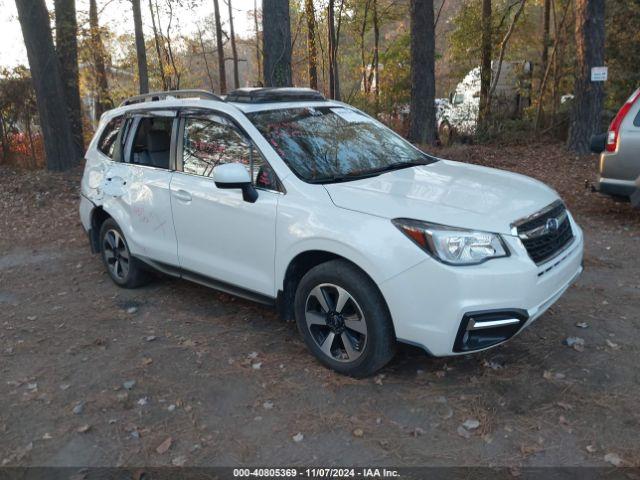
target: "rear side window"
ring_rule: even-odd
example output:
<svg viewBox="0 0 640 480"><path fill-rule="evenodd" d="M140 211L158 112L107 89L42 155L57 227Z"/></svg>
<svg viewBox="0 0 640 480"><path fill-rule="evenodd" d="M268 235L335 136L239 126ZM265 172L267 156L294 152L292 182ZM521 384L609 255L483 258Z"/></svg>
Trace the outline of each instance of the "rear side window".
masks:
<svg viewBox="0 0 640 480"><path fill-rule="evenodd" d="M640 111L639 111L634 119L633 125L636 127L640 127Z"/></svg>
<svg viewBox="0 0 640 480"><path fill-rule="evenodd" d="M98 143L98 149L103 153L112 159L114 159L115 147L117 142L116 141L124 120L123 116L118 116L109 121L109 122L105 127Z"/></svg>
<svg viewBox="0 0 640 480"><path fill-rule="evenodd" d="M141 117L132 140L132 151L129 157L130 163L158 168L166 169L170 169L171 145L171 136L174 117L168 117L157 116L153 117Z"/></svg>

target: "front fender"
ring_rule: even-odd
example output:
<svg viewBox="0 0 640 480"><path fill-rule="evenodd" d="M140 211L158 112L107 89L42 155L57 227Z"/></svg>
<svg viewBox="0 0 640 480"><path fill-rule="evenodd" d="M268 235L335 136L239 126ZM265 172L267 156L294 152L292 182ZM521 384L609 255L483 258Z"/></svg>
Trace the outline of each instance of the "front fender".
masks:
<svg viewBox="0 0 640 480"><path fill-rule="evenodd" d="M275 282L276 290L283 288L287 269L294 258L303 252L314 251L326 252L347 259L366 272L375 283L379 284L424 260L425 254L409 240L387 219L368 214L344 209L333 206L314 210L301 211L297 207L289 207L281 204L279 210L277 232L275 268Z"/></svg>

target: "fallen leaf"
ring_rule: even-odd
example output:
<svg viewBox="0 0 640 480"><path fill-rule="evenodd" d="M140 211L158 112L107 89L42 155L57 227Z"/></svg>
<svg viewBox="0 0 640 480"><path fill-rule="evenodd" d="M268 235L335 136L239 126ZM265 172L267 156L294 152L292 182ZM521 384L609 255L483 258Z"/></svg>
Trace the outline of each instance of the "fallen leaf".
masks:
<svg viewBox="0 0 640 480"><path fill-rule="evenodd" d="M168 437L156 448L156 452L159 454L163 454L167 452L171 447L173 442L172 437Z"/></svg>
<svg viewBox="0 0 640 480"><path fill-rule="evenodd" d="M624 462L623 461L616 453L607 453L604 457L604 461L618 467L622 466Z"/></svg>

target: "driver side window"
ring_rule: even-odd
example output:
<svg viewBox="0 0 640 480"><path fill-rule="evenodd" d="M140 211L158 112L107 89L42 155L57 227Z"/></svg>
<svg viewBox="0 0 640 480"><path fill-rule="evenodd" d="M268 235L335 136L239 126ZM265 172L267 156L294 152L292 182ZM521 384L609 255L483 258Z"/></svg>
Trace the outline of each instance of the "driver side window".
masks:
<svg viewBox="0 0 640 480"><path fill-rule="evenodd" d="M227 163L242 163L247 169L256 187L273 190L278 190L278 182L274 172L255 147L238 129L232 122L222 117L213 115L205 116L188 116L184 118L184 126L182 148L182 168L183 172L196 175L211 177L216 166Z"/></svg>

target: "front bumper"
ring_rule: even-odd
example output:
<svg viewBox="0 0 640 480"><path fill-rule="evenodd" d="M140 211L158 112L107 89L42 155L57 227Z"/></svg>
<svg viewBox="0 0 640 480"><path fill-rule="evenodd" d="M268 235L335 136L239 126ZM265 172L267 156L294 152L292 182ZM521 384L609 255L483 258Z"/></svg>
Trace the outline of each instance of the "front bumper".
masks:
<svg viewBox="0 0 640 480"><path fill-rule="evenodd" d="M583 248L583 232L571 218L574 239L568 247L556 256L543 264L537 265L532 261L518 238L511 236L504 237L512 254L510 257L492 260L479 265L463 267L448 266L429 258L379 285L390 310L398 340L422 347L433 356L442 356L463 354L469 351L455 347L463 319L476 312L523 312L523 320L508 337L517 334L536 320L563 294L582 272ZM473 351L486 349L481 346ZM504 342L499 341L488 348Z"/></svg>

